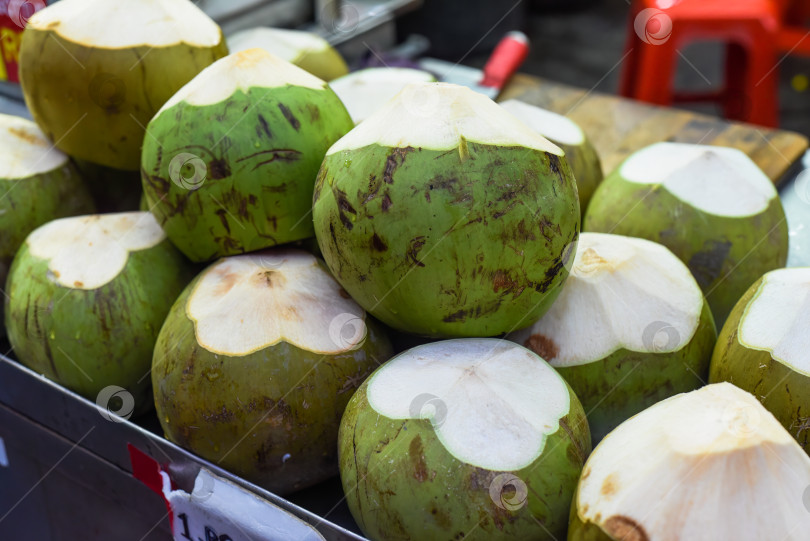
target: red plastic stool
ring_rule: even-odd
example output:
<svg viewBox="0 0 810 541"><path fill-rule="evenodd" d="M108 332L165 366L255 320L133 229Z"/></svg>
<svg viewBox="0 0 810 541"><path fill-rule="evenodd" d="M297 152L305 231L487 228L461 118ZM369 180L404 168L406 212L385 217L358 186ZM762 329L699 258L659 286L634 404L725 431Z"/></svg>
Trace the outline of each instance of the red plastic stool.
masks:
<svg viewBox="0 0 810 541"><path fill-rule="evenodd" d="M656 104L667 105L679 102L712 101L722 104L726 118L770 126L778 125L778 54L783 45L780 41L781 19L790 5L786 0L635 0L632 5L626 58L622 74L620 93L624 96ZM673 88L673 78L680 49L690 42L700 40L718 40L726 43L725 87L718 92L700 94L676 93Z"/></svg>

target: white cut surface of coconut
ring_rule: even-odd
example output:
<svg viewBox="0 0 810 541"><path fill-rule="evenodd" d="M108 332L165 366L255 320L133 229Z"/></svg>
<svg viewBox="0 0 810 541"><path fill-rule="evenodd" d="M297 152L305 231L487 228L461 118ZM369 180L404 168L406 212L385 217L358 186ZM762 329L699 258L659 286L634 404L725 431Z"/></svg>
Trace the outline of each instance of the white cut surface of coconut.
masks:
<svg viewBox="0 0 810 541"><path fill-rule="evenodd" d="M445 83L411 83L380 109L335 143L328 151L327 155L376 144L382 146L397 148L413 147L435 150L449 150L459 148L466 141L496 146L515 146L528 148L563 156L563 151L510 114L489 98L466 87Z"/></svg>
<svg viewBox="0 0 810 541"><path fill-rule="evenodd" d="M369 68L351 73L331 81L329 85L345 105L354 122L358 124L380 109L410 83L435 81L435 77L431 73L421 70L409 68Z"/></svg>
<svg viewBox="0 0 810 541"><path fill-rule="evenodd" d="M770 352L773 358L810 377L810 268L790 268L771 271L765 275L761 284L746 308L740 321L738 329L740 342L751 348Z"/></svg>
<svg viewBox="0 0 810 541"><path fill-rule="evenodd" d="M116 49L140 46L145 47L165 47L182 43L199 47L212 47L218 44L222 38L219 26L190 0L132 0L128 1L90 0L61 0L33 14L28 22L28 26L40 30L53 30L67 40L90 47ZM138 59L133 56L133 63Z"/></svg>
<svg viewBox="0 0 810 541"><path fill-rule="evenodd" d="M283 341L296 347L321 354L337 354L355 349L361 345L366 336L365 311L344 292L336 281L319 264L316 258L310 254L294 250L278 250L261 252L224 258L205 270L188 299L185 312L194 323L198 343L207 350L231 356L243 356Z"/></svg>
<svg viewBox="0 0 810 541"><path fill-rule="evenodd" d="M319 53L330 48L330 44L322 37L310 32L278 28L256 27L235 33L227 39L229 53L234 53L253 48L260 48L288 62L292 62L308 54Z"/></svg>
<svg viewBox="0 0 810 541"><path fill-rule="evenodd" d="M624 162L620 169L620 175L628 181L641 184L660 184L679 199L704 212L720 216L739 217L755 215L765 210L773 199L778 196L774 185L755 163L741 150L725 147L665 142L661 142L649 146L635 153Z"/></svg>
<svg viewBox="0 0 810 541"><path fill-rule="evenodd" d="M245 92L252 88L274 88L288 86L296 86L320 90L326 88L326 83L302 69L261 49L254 48L231 54L218 60L204 69L194 78L169 99L158 112L156 117L166 110L181 102L185 102L191 105L202 106L219 103L230 97L238 90Z"/></svg>
<svg viewBox="0 0 810 541"><path fill-rule="evenodd" d="M62 286L73 289L95 290L112 281L124 268L131 252L145 250L155 246L165 239L166 235L152 214L148 212L126 212L122 213L79 216L54 220L33 231L26 240L29 252L33 256L47 261L51 280Z"/></svg>
<svg viewBox="0 0 810 541"><path fill-rule="evenodd" d="M688 540L725 540L746 541L779 540L795 541L806 540L810 525L810 513L803 504L803 496L810 483L810 459L780 423L751 395L728 383L718 383L664 400L624 422L600 443L587 461L579 484L577 506L580 517L600 525L638 524L644 531L647 539L665 541Z"/></svg>
<svg viewBox="0 0 810 541"><path fill-rule="evenodd" d="M54 147L35 123L23 118L10 115L0 114L0 179L19 179L54 170L65 165L68 159L66 155Z"/></svg>
<svg viewBox="0 0 810 541"><path fill-rule="evenodd" d="M553 112L515 99L511 99L500 103L501 107L509 112L528 126L553 142L573 146L584 144L584 133L576 123L564 116Z"/></svg>
<svg viewBox="0 0 810 541"><path fill-rule="evenodd" d="M523 345L533 339L556 346L557 355L546 360L554 367L576 366L602 359L621 348L638 352L670 352L679 350L691 340L698 326L704 301L701 290L687 267L667 248L657 243L642 239L602 233L581 233L573 265L559 297L545 315L532 326L510 334L509 339Z"/></svg>
<svg viewBox="0 0 810 541"><path fill-rule="evenodd" d="M531 351L504 340L471 338L443 341L416 347L397 356L372 375L367 391L369 405L380 414L391 419L430 419L439 439L450 454L463 462L494 471L514 471L529 465L542 453L547 437L558 430L560 419L569 413L570 403L569 391L557 372Z"/></svg>

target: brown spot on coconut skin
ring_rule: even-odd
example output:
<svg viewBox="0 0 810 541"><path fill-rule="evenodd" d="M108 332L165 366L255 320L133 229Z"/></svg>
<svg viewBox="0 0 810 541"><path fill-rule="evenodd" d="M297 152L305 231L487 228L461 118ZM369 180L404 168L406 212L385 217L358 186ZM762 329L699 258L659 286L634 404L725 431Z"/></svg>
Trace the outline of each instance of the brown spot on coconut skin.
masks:
<svg viewBox="0 0 810 541"><path fill-rule="evenodd" d="M301 125L299 120L295 117L290 109L283 104L279 103L278 107L282 114L291 126L297 131L299 131Z"/></svg>
<svg viewBox="0 0 810 541"><path fill-rule="evenodd" d="M616 539L622 541L650 541L650 539L641 525L634 520L628 517L618 515L609 518L605 522L603 528L607 533Z"/></svg>
<svg viewBox="0 0 810 541"><path fill-rule="evenodd" d="M609 497L615 495L618 491L618 482L615 474L611 473L604 480L600 489L600 494L605 497Z"/></svg>
<svg viewBox="0 0 810 541"><path fill-rule="evenodd" d="M534 352L547 361L553 360L559 353L559 347L552 339L541 334L532 334L524 343L523 345Z"/></svg>
<svg viewBox="0 0 810 541"><path fill-rule="evenodd" d="M706 289L712 282L720 276L725 262L732 247L732 243L728 241L722 241L711 240L704 242L703 249L692 256L686 264L702 289Z"/></svg>
<svg viewBox="0 0 810 541"><path fill-rule="evenodd" d="M418 258L419 253L426 241L424 236L418 236L411 239L406 252L407 259L410 261L412 266L417 266L422 267L426 266Z"/></svg>
<svg viewBox="0 0 810 541"><path fill-rule="evenodd" d="M418 435L410 441L409 452L410 458L413 468L413 477L421 483L428 479L428 473L424 455L424 451L421 436Z"/></svg>
<svg viewBox="0 0 810 541"><path fill-rule="evenodd" d="M387 251L388 247L384 241L383 241L375 232L371 238L371 247L378 252L382 252Z"/></svg>

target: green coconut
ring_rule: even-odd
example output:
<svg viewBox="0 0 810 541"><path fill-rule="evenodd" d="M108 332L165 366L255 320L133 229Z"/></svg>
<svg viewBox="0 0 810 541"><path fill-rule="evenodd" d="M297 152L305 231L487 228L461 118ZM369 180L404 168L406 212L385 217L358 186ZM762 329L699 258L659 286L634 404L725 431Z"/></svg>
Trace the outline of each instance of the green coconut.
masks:
<svg viewBox="0 0 810 541"><path fill-rule="evenodd" d="M580 217L575 181L562 151L481 94L460 86L438 83L410 84L382 109L356 127L329 149L316 182L313 209L315 231L323 256L336 278L360 305L388 325L402 331L429 336L492 336L526 326L543 315L556 297L568 273L566 266L574 257Z"/></svg>
<svg viewBox="0 0 810 541"><path fill-rule="evenodd" d="M347 108L353 120L357 124L364 120L381 108L409 84L421 82L436 82L435 77L430 72L411 68L387 67L361 69L360 70L331 81L330 86Z"/></svg>
<svg viewBox="0 0 810 541"><path fill-rule="evenodd" d="M710 310L697 283L683 263L664 246L647 240L600 233L581 233L576 258L558 299L541 319L528 328L510 334L508 338L533 350L555 367L571 386L585 408L593 440L598 441L623 421L664 398L700 387L706 379L717 335Z"/></svg>
<svg viewBox="0 0 810 541"><path fill-rule="evenodd" d="M66 155L56 149L33 122L19 117L0 114L0 211L0 290L4 290L9 268L16 253L28 234L39 226L54 219L93 211L93 203L81 179ZM4 314L0 306L0 318ZM0 328L0 336L5 331Z"/></svg>
<svg viewBox="0 0 810 541"><path fill-rule="evenodd" d="M771 271L753 284L732 311L721 332L712 357L710 372L710 382L727 381L753 394L783 425L806 451L810 453L810 349L807 342L810 337L810 268L792 268Z"/></svg>
<svg viewBox="0 0 810 541"><path fill-rule="evenodd" d="M741 151L729 148L677 143L657 143L635 153L603 181L595 193L585 215L583 230L612 233L649 239L665 245L688 266L707 298L717 325L721 326L736 302L754 281L767 271L784 266L788 250L788 230L784 212L776 190L766 175Z"/></svg>
<svg viewBox="0 0 810 541"><path fill-rule="evenodd" d="M274 492L287 493L313 485L337 473L337 435L341 416L352 394L372 370L392 354L390 344L380 329L331 277L321 261L306 252L290 249L277 249L221 259L210 266L191 283L175 303L161 331L154 351L152 379L158 416L167 438L208 460Z"/></svg>
<svg viewBox="0 0 810 541"><path fill-rule="evenodd" d="M256 27L235 33L227 39L229 51L233 53L254 48L260 48L307 71L318 78L328 81L348 74L348 68L344 59L325 39L314 33L298 30L262 27Z"/></svg>
<svg viewBox="0 0 810 541"><path fill-rule="evenodd" d="M666 399L623 423L598 445L586 463L572 505L568 541L729 540L773 540L806 541L810 522L807 506L810 482L810 459L773 416L751 395L728 383L720 383Z"/></svg>
<svg viewBox="0 0 810 541"><path fill-rule="evenodd" d="M546 362L527 349L503 340L470 338L436 342L408 350L377 369L352 397L341 423L339 439L340 474L349 509L363 533L372 540L417 539L559 539L565 534L568 511L573 492L591 445L585 413L572 390Z"/></svg>
<svg viewBox="0 0 810 541"><path fill-rule="evenodd" d="M188 264L171 244L151 214L142 212L130 212L57 219L41 226L29 235L15 258L9 274L5 317L9 340L17 357L23 364L91 400L95 400L106 387L115 386L125 388L132 396L136 414L152 407L148 376L155 340L172 303L190 278Z"/></svg>
<svg viewBox="0 0 810 541"><path fill-rule="evenodd" d="M29 19L20 45L19 74L26 103L37 123L61 150L74 157L117 169L138 170L140 163L140 150L146 125L164 102L205 67L228 52L219 26L188 0L130 0L126 2L103 0L62 0L37 12Z"/></svg>
<svg viewBox="0 0 810 541"><path fill-rule="evenodd" d="M603 178L603 174L600 160L596 150L581 128L573 121L559 114L514 99L499 103L502 107L563 150L575 177L579 196L581 212L584 214L591 197Z"/></svg>
<svg viewBox="0 0 810 541"><path fill-rule="evenodd" d="M312 192L319 167L328 148L354 125L340 101L324 82L303 70L260 49L251 49L230 55L207 68L169 100L149 124L143 147L142 180L148 206L176 246L193 261L208 261L221 256L249 252L314 236L311 218Z"/></svg>

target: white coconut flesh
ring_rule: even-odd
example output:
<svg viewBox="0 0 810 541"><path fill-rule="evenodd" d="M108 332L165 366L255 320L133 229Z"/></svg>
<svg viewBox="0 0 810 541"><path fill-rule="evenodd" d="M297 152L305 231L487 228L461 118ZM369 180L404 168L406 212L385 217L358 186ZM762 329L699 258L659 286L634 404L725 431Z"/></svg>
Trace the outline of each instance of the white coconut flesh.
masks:
<svg viewBox="0 0 810 541"><path fill-rule="evenodd" d="M89 47L109 49L117 49L133 47L165 47L182 43L197 47L214 47L222 40L220 27L190 0L130 0L126 2L103 0L62 0L35 13L28 21L28 27L44 31L52 30L65 39Z"/></svg>
<svg viewBox="0 0 810 541"><path fill-rule="evenodd" d="M318 263L317 259L309 253L290 250L286 251L261 252L224 258L206 270L191 293L186 306L186 313L194 323L198 343L209 351L230 356L243 356L284 341L298 348L321 354L337 354L359 348L366 336L365 312Z"/></svg>
<svg viewBox="0 0 810 541"><path fill-rule="evenodd" d="M330 49L331 45L323 38L313 33L296 30L260 27L239 31L227 39L228 50L233 53L253 48L263 49L276 56L289 62L293 62L307 55L321 53Z"/></svg>
<svg viewBox="0 0 810 541"><path fill-rule="evenodd" d="M40 130L35 123L23 118L10 115L0 114L0 179L22 179L41 173L52 171L66 164L68 157L57 149L53 145Z"/></svg>
<svg viewBox="0 0 810 541"><path fill-rule="evenodd" d="M598 524L618 538L630 540L787 540L805 540L810 526L810 513L803 504L803 496L810 483L810 459L777 420L751 395L728 383L719 383L662 401L623 423L602 441L587 461L578 489L577 509L581 518ZM633 524L644 530L645 536L632 532Z"/></svg>
<svg viewBox="0 0 810 541"><path fill-rule="evenodd" d="M210 105L222 102L230 97L238 90L245 92L252 88L271 88L294 86L323 90L326 86L325 82L302 69L259 48L254 48L231 54L218 60L204 69L167 101L157 113L156 117L166 110L181 102L185 102L191 105L200 106Z"/></svg>
<svg viewBox="0 0 810 541"><path fill-rule="evenodd" d="M503 108L537 132L556 143L574 146L584 144L584 133L576 123L566 117L539 107L528 104L519 100L512 99L499 103Z"/></svg>
<svg viewBox="0 0 810 541"><path fill-rule="evenodd" d="M435 81L435 77L430 72L409 68L368 68L341 77L330 82L329 85L342 101L356 124L366 119L382 107L410 83L427 82Z"/></svg>
<svg viewBox="0 0 810 541"><path fill-rule="evenodd" d="M620 169L620 176L633 183L646 184L660 184L679 199L699 210L711 214L728 217L750 216L763 212L778 195L772 182L746 154L737 149L714 146L663 142L651 145L635 153L623 163Z"/></svg>
<svg viewBox="0 0 810 541"><path fill-rule="evenodd" d="M165 239L165 234L150 212L128 212L124 213L81 216L58 219L45 224L30 234L26 241L29 252L34 257L48 261L49 276L51 280L64 287L74 289L95 290L112 281L124 268L131 252L149 249Z"/></svg>
<svg viewBox="0 0 810 541"><path fill-rule="evenodd" d="M687 267L666 247L647 240L603 233L581 233L576 255L569 275L557 300L543 317L530 327L510 334L508 338L521 344L537 344L543 351L547 361L557 367L576 366L603 359L621 348L637 352L669 352L679 350L691 340L699 323L704 300L700 289Z"/></svg>
<svg viewBox="0 0 810 541"><path fill-rule="evenodd" d="M466 141L495 146L518 146L562 156L563 151L509 113L487 97L462 86L445 83L411 83L385 105L339 140L328 150L327 155L376 144L382 146L398 148L410 147L437 150L449 150L458 148L463 155Z"/></svg>
<svg viewBox="0 0 810 541"><path fill-rule="evenodd" d="M400 354L377 370L370 380L367 390L368 403L378 413L391 419L429 419L439 439L449 453L461 461L492 471L513 471L528 466L542 453L547 437L558 430L560 418L568 414L570 405L569 391L557 372L531 351L507 341L492 339L459 339L438 342L417 347Z"/></svg>
<svg viewBox="0 0 810 541"><path fill-rule="evenodd" d="M742 315L738 329L738 339L744 345L753 349L768 351L774 359L805 375L810 376L810 268L791 268L778 270L766 273L759 287Z"/></svg>

